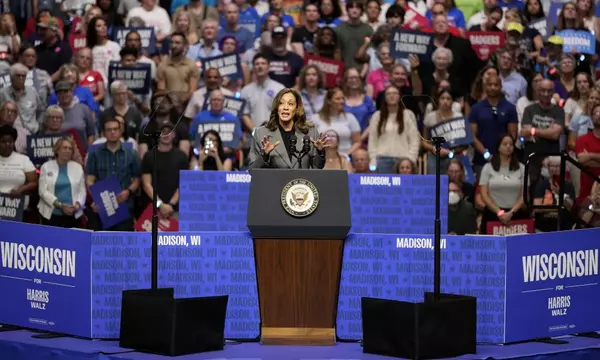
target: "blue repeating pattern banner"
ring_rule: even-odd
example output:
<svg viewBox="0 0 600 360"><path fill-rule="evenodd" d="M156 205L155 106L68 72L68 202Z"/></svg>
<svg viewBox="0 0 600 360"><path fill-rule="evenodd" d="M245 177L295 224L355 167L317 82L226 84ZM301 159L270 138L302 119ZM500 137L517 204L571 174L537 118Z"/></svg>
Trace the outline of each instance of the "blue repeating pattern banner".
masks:
<svg viewBox="0 0 600 360"><path fill-rule="evenodd" d="M91 232L84 230L58 228L14 222L0 221L0 225L3 230L0 234L0 290L3 306L0 306L0 323L84 337L91 337L91 292L90 273Z"/></svg>
<svg viewBox="0 0 600 360"><path fill-rule="evenodd" d="M353 227L350 232L359 233L413 234L433 234L433 228L435 205L435 175L369 175L349 174L350 203ZM248 231L246 226L247 216L247 206L251 176L247 173L234 173L211 171L180 171L180 231ZM447 233L447 201L441 201L442 232ZM448 193L447 176L441 176L441 199L447 199Z"/></svg>
<svg viewBox="0 0 600 360"><path fill-rule="evenodd" d="M425 292L433 291L433 241L431 237L414 235L353 234L348 237L345 244L338 307L337 336L345 340L362 340L361 309L361 297L371 297L413 302L423 301ZM448 236L442 239L442 271L441 286L443 292L466 295L476 296L478 317L477 342L502 343L504 334L504 281L506 250L506 239L502 237L472 236Z"/></svg>
<svg viewBox="0 0 600 360"><path fill-rule="evenodd" d="M569 236L564 232L557 232L507 237L507 247L509 255L507 262L506 331L506 342L510 342L600 330L600 316L594 316L600 294L599 255L598 231L594 229L578 230L576 236Z"/></svg>

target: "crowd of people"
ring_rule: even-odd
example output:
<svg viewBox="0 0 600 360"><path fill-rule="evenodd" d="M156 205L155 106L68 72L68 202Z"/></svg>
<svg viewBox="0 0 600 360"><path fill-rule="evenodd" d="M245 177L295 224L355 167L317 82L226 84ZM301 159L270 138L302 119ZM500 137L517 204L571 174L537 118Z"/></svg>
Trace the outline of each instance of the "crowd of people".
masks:
<svg viewBox="0 0 600 360"><path fill-rule="evenodd" d="M122 189L115 200L128 205L131 218L107 230L132 231L134 221L151 202L154 165L149 150L154 144L152 133L163 132L158 142L158 196L162 218L178 218L179 170L246 171L252 130L268 121L276 93L290 87L300 94L308 120L332 140L326 151L324 169L341 169L356 173L433 174L436 170L436 155L429 129L450 119L464 118L472 133L472 143L440 149L441 170L449 175L449 233L487 233L487 222L509 223L534 217L536 231L557 231L557 210L534 209L523 200L525 193L534 205L558 205L560 193L565 207L560 230L600 225L600 186L588 172L600 176L600 87L594 84L597 55L564 49L563 29L589 32L600 42L600 23L593 0L564 1L555 22L546 16L551 4L540 0L399 0L383 3L378 0L310 0L302 2L283 0L113 0L48 2L27 0L2 2L0 26L0 72L7 72L0 87L0 193L26 199L25 221L55 226L103 229L88 188L96 182L116 175ZM408 29L432 34L433 50L427 58L413 54L403 57L394 56L392 33ZM152 84L144 94L130 90L126 81L114 80L108 70L113 62L125 67L149 64ZM61 135L54 145L54 158L36 165L29 156L28 136ZM505 44L484 59L477 55L466 34L475 31L501 34ZM346 68L338 84L329 84L318 64L305 65L306 55L343 62ZM239 54L240 76L222 76L220 68L203 66L203 60L229 54ZM586 171L568 162L561 190L561 160L558 151L567 151ZM235 115L225 107L230 99L244 100L243 112ZM153 28L152 52L139 27ZM541 34L533 24L548 18L547 34ZM528 184L524 182L525 163L532 153L541 154L530 159ZM429 22L425 26L408 22L415 14ZM128 29L120 43L110 40L122 28Z"/></svg>

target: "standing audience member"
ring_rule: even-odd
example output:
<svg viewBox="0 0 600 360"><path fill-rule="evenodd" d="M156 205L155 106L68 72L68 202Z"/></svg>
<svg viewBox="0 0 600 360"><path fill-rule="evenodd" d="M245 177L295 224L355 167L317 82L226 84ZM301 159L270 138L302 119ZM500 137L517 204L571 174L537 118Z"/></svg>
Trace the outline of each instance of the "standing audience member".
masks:
<svg viewBox="0 0 600 360"><path fill-rule="evenodd" d="M128 207L130 217L122 222L104 230L111 231L133 231L133 197L136 193L140 184L140 159L138 154L135 150L125 147L120 140L122 136L121 124L115 119L104 121L103 128L103 132L106 138L106 142L88 154L88 159L86 165L86 183L89 188L97 182L116 175L122 190L117 196L118 203ZM98 205L92 202L90 211L87 212L88 218L88 227L93 230L101 230L102 226L98 214Z"/></svg>
<svg viewBox="0 0 600 360"><path fill-rule="evenodd" d="M18 198L24 195L24 209L28 208L29 199L27 195L35 191L38 184L38 180L35 167L28 156L17 153L14 149L15 142L17 139L17 131L8 125L2 125L0 128L0 170L0 193L7 194L12 198Z"/></svg>
<svg viewBox="0 0 600 360"><path fill-rule="evenodd" d="M330 129L326 131L324 135L326 136L329 141L330 146L326 149L325 158L325 165L323 169L343 170L347 170L348 172L352 172L352 167L346 156L341 155L338 151L339 135L335 131Z"/></svg>
<svg viewBox="0 0 600 360"><path fill-rule="evenodd" d="M16 103L10 100L3 103L0 107L0 126L5 125L12 127L14 127L17 132L17 139L15 143L15 150L19 153L26 154L27 148L27 137L28 133L27 130L21 127L15 127L15 122L18 117L18 108Z"/></svg>
<svg viewBox="0 0 600 360"><path fill-rule="evenodd" d="M80 226L78 219L82 216L87 194L84 170L80 164L73 160L76 146L73 140L66 138L61 138L54 146L55 159L49 160L43 164L40 170L39 189L40 200L38 203L38 210L42 218L42 224L52 226L67 228L75 228Z"/></svg>
<svg viewBox="0 0 600 360"><path fill-rule="evenodd" d="M593 127L593 130L584 135L577 138L575 146L575 151L577 155L577 160L596 176L600 176L600 104L596 104L591 111ZM580 189L578 197L579 202L583 201L586 197L590 195L592 188L596 182L593 178L581 171L580 178Z"/></svg>
<svg viewBox="0 0 600 360"><path fill-rule="evenodd" d="M0 89L0 104L10 100L17 104L19 111L17 120L14 124L27 130L28 134L35 134L39 129L39 119L45 108L46 104L43 104L35 88L25 85L26 78L29 70L24 64L16 63L10 67L10 73L11 85Z"/></svg>

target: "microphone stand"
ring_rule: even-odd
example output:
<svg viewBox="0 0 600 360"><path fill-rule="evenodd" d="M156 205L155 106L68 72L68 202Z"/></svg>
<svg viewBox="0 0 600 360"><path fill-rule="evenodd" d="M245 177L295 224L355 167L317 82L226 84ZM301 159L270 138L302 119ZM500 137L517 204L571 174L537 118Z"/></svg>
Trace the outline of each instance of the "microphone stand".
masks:
<svg viewBox="0 0 600 360"><path fill-rule="evenodd" d="M441 292L441 221L440 217L441 207L440 199L441 185L441 157L440 159L441 146L447 141L442 137L434 137L430 140L434 143L436 156L436 184L434 233L434 297L435 301L439 301Z"/></svg>
<svg viewBox="0 0 600 360"><path fill-rule="evenodd" d="M152 221L151 236L152 240L151 245L151 290L156 291L158 288L158 205L157 207L158 199L157 190L158 186L157 181L158 173L157 169L158 161L158 150L159 140L163 132L153 132L149 135L152 137L154 145L153 152L153 162L152 185L153 189L152 204Z"/></svg>

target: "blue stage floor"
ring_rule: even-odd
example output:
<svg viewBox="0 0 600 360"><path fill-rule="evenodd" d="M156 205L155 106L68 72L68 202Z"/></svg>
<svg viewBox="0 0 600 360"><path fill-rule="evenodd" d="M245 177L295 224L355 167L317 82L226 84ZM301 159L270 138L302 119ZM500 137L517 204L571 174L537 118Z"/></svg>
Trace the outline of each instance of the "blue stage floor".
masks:
<svg viewBox="0 0 600 360"><path fill-rule="evenodd" d="M167 357L138 353L119 347L117 341L96 341L67 338L45 339L35 339L31 337L34 333L26 331L0 332L0 360L7 360L118 360L129 359L150 360L169 359ZM341 344L331 347L316 347L262 346L257 343L228 343L223 351L177 357L177 360L360 360L392 359L386 357L363 354L359 344ZM539 343L529 343L505 346L478 346L478 354L465 356L456 359L474 360L513 359L556 360L600 360L600 340L580 337L565 338L570 342L564 345L554 345Z"/></svg>

